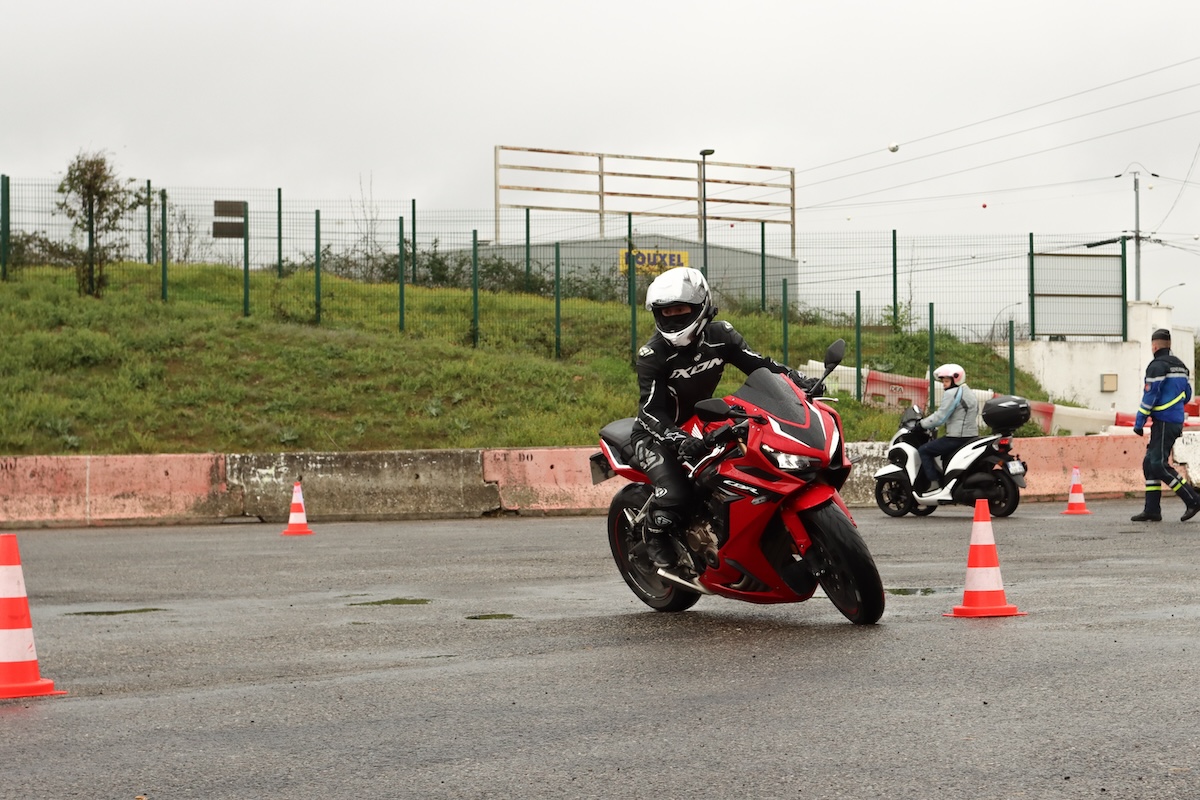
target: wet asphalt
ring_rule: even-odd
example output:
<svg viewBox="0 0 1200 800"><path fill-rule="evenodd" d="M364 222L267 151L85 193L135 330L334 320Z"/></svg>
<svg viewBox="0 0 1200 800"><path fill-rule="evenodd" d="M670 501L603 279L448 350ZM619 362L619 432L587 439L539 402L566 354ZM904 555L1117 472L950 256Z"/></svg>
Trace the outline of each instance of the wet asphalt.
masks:
<svg viewBox="0 0 1200 800"><path fill-rule="evenodd" d="M601 516L319 524L313 536L285 537L280 524L17 531L41 672L67 695L0 701L0 798L732 798L1196 798L1200 791L1200 518L1181 525L1177 502L1163 524L1132 523L1133 501L1089 501L1087 515L1064 515L1062 504L1026 503L1011 518L991 520L1006 598L1026 616L973 620L943 616L962 602L973 511L946 507L925 518L890 519L874 508L852 509L888 589L886 613L877 626L853 627L821 595L799 605L756 606L708 596L682 615L657 614L637 602L612 566Z"/></svg>

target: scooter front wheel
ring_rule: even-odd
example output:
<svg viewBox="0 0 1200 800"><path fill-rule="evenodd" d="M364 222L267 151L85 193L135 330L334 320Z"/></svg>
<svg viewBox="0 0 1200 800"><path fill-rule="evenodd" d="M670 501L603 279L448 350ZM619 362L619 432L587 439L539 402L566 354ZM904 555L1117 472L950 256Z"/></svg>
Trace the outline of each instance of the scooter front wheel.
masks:
<svg viewBox="0 0 1200 800"><path fill-rule="evenodd" d="M693 606L700 599L700 594L688 591L677 584L658 575L646 552L646 546L640 533L628 520L645 505L652 491L648 485L633 483L622 488L611 501L607 523L609 544L618 570L629 587L641 601L657 611L668 612L681 612Z"/></svg>
<svg viewBox="0 0 1200 800"><path fill-rule="evenodd" d="M908 482L895 476L876 479L875 494L875 499L880 509L886 514L893 517L901 517L913 510L915 503L910 492Z"/></svg>

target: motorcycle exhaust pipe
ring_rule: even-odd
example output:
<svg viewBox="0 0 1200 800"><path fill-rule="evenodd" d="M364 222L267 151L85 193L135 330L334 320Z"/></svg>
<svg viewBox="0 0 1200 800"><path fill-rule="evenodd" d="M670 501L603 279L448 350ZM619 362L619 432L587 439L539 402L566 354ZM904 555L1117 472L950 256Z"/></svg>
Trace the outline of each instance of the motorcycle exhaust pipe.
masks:
<svg viewBox="0 0 1200 800"><path fill-rule="evenodd" d="M713 594L710 590L693 581L688 581L661 568L656 571L658 575L693 591L703 594Z"/></svg>

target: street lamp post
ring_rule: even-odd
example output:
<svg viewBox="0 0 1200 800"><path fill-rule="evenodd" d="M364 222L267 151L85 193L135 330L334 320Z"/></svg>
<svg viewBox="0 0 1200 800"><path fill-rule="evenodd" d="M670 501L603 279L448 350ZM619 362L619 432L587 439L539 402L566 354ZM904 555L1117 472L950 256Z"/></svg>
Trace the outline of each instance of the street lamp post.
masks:
<svg viewBox="0 0 1200 800"><path fill-rule="evenodd" d="M1159 292L1154 301L1154 305L1157 306L1162 295L1171 289L1181 287L1187 285L1183 282L1181 282L1168 287Z"/></svg>
<svg viewBox="0 0 1200 800"><path fill-rule="evenodd" d="M702 149L699 153L702 159L700 172L702 241L703 252L702 269L703 274L707 279L708 261L706 184L706 158L716 152L712 149Z"/></svg>
<svg viewBox="0 0 1200 800"><path fill-rule="evenodd" d="M995 341L995 336L996 326L1001 315L1005 311L1011 308L1022 305L1022 301L1017 301L1006 306L1000 309L994 318L991 328L990 328L988 337L989 341Z"/></svg>

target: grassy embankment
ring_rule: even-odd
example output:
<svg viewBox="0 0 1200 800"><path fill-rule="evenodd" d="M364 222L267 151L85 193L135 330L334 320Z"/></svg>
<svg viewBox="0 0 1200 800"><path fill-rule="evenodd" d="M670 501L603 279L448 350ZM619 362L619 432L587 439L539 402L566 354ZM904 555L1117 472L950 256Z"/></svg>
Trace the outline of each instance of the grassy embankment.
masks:
<svg viewBox="0 0 1200 800"><path fill-rule="evenodd" d="M0 287L0 455L327 451L592 445L602 424L634 413L638 389L629 362L628 306L563 300L563 358L559 360L536 354L553 353L553 301L525 296L486 295L489 318L519 319L533 310L540 320L488 335L480 346L427 334L449 306L460 321L471 303L468 291L406 289L407 333L397 333L396 288L323 278L323 325L287 321L308 316L312 309L311 286L253 275L252 296L271 298L269 310L241 316L241 272L224 267L190 267L171 283L169 303L161 302L157 268L123 264L101 300L77 296L71 271L19 271ZM864 354L903 374L923 374L928 343L920 336L873 337ZM867 408L844 396L839 406L850 442L886 439L895 431L897 413ZM793 323L788 330L791 362L820 359L828 342L840 337L853 344L853 330L832 326ZM1008 386L1008 364L983 348L954 343L955 358L965 364L973 386ZM756 313L724 313L758 349L780 358L782 349L780 320ZM1031 377L1018 373L1017 392L1033 399L1047 399ZM740 385L740 372L730 367L720 393ZM354 308L392 309L392 315L368 313L350 324ZM638 329L643 340L652 329L649 315L642 314Z"/></svg>

